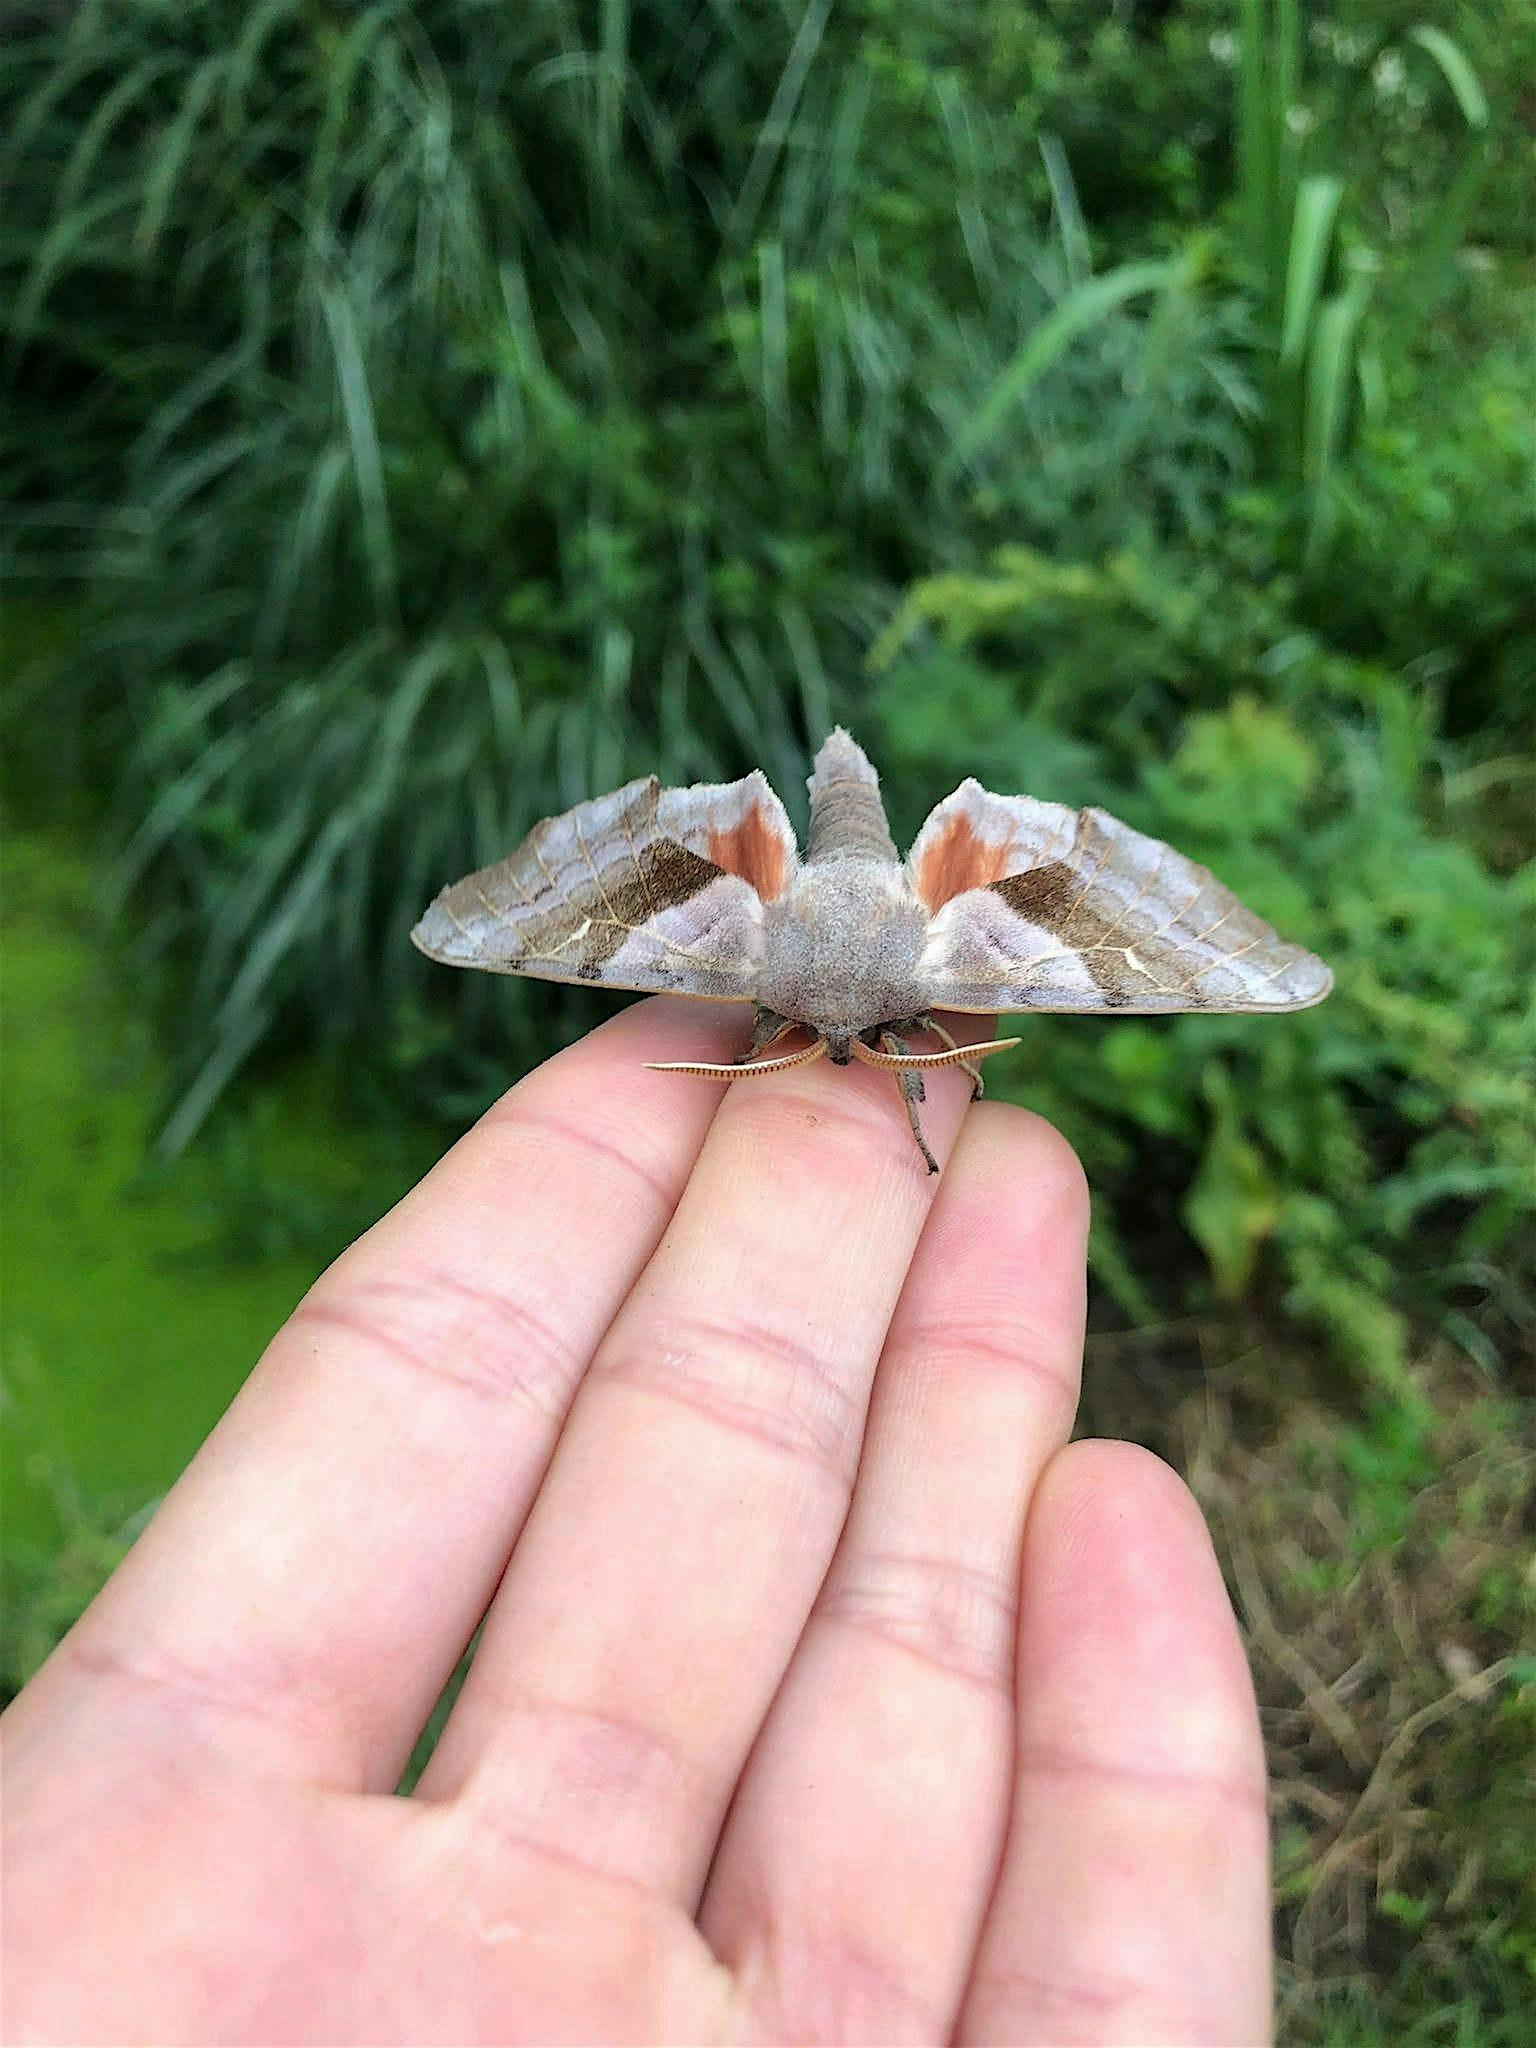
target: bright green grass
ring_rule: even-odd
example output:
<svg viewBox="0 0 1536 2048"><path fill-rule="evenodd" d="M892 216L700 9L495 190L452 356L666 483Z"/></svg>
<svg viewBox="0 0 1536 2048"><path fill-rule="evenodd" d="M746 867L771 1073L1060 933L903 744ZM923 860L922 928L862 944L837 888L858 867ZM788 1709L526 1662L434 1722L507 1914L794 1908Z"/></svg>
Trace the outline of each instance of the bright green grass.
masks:
<svg viewBox="0 0 1536 2048"><path fill-rule="evenodd" d="M166 1096L140 989L101 928L99 874L65 842L26 833L9 838L0 940L3 957L5 1191L0 1270L4 1307L0 1357L6 1400L3 1526L8 1562L34 1559L117 1511L140 1507L173 1481L329 1253L399 1195L436 1148L431 1133L351 1131L329 1104L325 1071L305 1066L247 1101L197 1153L166 1164L154 1160L151 1142Z"/></svg>

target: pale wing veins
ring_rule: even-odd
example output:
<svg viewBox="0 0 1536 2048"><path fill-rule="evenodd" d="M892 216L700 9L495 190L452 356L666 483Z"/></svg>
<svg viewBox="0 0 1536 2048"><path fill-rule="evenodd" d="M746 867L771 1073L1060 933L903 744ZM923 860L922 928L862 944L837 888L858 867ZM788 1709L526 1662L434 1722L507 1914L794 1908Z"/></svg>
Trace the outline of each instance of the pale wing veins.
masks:
<svg viewBox="0 0 1536 2048"><path fill-rule="evenodd" d="M634 937L641 934L668 953L707 972L729 975L742 963L700 952L698 945L675 940L659 929L656 921L672 906L658 906L629 827L627 816L620 810L620 823L638 877L652 911L640 924L631 923L617 914L576 817L571 821L582 860L603 904L606 916L591 916L552 952L523 951L521 958L553 960L595 924L606 924ZM540 825L527 841L556 902L568 900L545 860L539 839ZM671 838L659 828L659 793L652 796L657 840ZM533 908L533 899L523 892L525 902Z"/></svg>

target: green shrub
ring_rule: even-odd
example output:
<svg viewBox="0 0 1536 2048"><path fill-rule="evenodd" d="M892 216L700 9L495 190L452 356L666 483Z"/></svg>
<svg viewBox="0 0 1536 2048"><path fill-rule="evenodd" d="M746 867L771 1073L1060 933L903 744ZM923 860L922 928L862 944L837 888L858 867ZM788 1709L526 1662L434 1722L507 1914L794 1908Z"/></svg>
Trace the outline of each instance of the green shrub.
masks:
<svg viewBox="0 0 1536 2048"><path fill-rule="evenodd" d="M1401 675L1333 653L1296 620L1298 592L1269 560L1260 527L1193 561L1126 553L1097 566L1059 562L1013 547L986 568L920 583L882 651L888 665L875 713L906 816L965 773L1061 800L1100 803L1199 859L1336 968L1336 994L1307 1017L1029 1022L1014 1092L1063 1123L1114 1200L1100 1221L1100 1271L1133 1313L1171 1312L1188 1293L1187 1266L1162 1296L1144 1260L1166 1272L1163 1232L1146 1229L1147 1190L1156 1190L1204 1252L1210 1297L1244 1297L1267 1261L1292 1309L1330 1328L1344 1352L1385 1388L1400 1391L1405 1315L1435 1317L1490 1366L1536 1301L1502 1264L1531 1243L1536 1197L1536 864L1506 875L1479 848L1480 783L1447 775L1433 695Z"/></svg>
<svg viewBox="0 0 1536 2048"><path fill-rule="evenodd" d="M1363 424L1338 504L1332 546L1314 574L1308 606L1348 646L1409 668L1444 698L1447 730L1493 757L1460 785L1486 829L1500 829L1507 859L1530 849L1531 765L1527 756L1536 708L1536 492L1536 354L1530 346L1536 293L1488 289L1479 296L1483 351L1467 362L1467 335L1459 322L1439 327L1415 356L1393 362L1378 416Z"/></svg>

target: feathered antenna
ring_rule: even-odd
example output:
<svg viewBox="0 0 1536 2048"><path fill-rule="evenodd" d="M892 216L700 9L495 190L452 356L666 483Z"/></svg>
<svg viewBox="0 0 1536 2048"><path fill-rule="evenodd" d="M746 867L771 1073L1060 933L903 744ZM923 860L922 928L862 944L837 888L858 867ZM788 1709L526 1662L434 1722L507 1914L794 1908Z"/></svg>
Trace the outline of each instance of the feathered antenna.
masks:
<svg viewBox="0 0 1536 2048"><path fill-rule="evenodd" d="M996 1052L1011 1049L1021 1043L1020 1038L1015 1037L980 1044L958 1045L942 1052L926 1053L892 1054L874 1050L856 1038L850 1043L853 1056L864 1064L884 1069L923 1071L955 1065L966 1065Z"/></svg>
<svg viewBox="0 0 1536 2048"><path fill-rule="evenodd" d="M828 1050L826 1039L818 1039L813 1045L800 1051L771 1059L740 1063L717 1064L698 1062L644 1062L648 1070L688 1074L719 1079L730 1082L745 1078L780 1073L813 1062Z"/></svg>

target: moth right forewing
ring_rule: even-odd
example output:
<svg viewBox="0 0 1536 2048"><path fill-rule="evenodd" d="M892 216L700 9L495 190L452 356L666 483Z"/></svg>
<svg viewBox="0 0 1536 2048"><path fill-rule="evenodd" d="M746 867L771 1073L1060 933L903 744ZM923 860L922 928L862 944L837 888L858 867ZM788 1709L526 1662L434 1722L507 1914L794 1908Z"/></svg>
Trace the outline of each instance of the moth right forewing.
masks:
<svg viewBox="0 0 1536 2048"><path fill-rule="evenodd" d="M725 871L749 882L765 902L774 900L787 890L799 867L794 832L782 803L760 769L736 781L657 790L655 828Z"/></svg>
<svg viewBox="0 0 1536 2048"><path fill-rule="evenodd" d="M554 980L722 999L749 999L754 995L762 934L762 903L750 883L723 870L661 829L657 813L664 795L654 778L644 778L537 825L513 854L444 890L411 935L422 951L447 963Z"/></svg>

